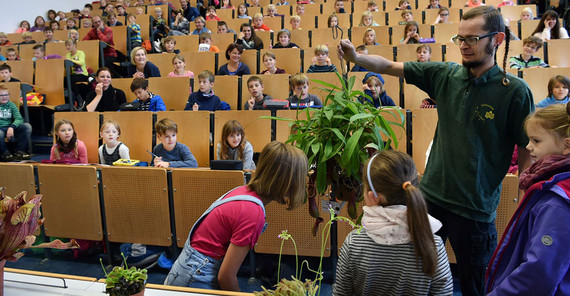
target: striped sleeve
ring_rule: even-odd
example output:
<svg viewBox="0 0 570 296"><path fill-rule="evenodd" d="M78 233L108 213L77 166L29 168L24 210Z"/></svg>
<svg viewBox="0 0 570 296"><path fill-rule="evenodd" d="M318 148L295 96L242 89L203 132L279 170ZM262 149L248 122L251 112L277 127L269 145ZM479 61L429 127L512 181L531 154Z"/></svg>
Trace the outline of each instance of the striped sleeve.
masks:
<svg viewBox="0 0 570 296"><path fill-rule="evenodd" d="M349 295L353 295L352 285L353 281L352 277L352 273L350 270L350 244L352 236L351 232L346 238L341 248L337 265L335 282L334 282L332 296Z"/></svg>
<svg viewBox="0 0 570 296"><path fill-rule="evenodd" d="M453 295L453 282L447 255L444 244L439 236L434 236L437 251L438 255L438 266L436 271L432 279L432 283L429 295Z"/></svg>

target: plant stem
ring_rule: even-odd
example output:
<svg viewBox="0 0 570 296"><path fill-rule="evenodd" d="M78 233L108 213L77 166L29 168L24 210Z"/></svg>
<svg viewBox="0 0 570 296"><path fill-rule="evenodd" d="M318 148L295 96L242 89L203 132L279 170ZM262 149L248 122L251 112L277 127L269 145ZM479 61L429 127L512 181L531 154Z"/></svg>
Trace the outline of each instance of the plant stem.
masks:
<svg viewBox="0 0 570 296"><path fill-rule="evenodd" d="M278 264L277 282L278 285L280 281L280 269L281 261L282 251L284 243L284 239L282 239L280 248Z"/></svg>

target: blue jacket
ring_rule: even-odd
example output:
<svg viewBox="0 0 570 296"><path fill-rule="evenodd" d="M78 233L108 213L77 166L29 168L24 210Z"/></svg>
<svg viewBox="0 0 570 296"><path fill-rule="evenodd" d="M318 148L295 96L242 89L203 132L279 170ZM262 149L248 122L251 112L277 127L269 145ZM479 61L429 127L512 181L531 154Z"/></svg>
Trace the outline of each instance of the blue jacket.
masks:
<svg viewBox="0 0 570 296"><path fill-rule="evenodd" d="M496 250L490 262L486 278L486 292L492 295L570 295L570 253L567 248L570 244L570 172L564 172L554 176L548 180L539 182L530 187L510 221Z"/></svg>
<svg viewBox="0 0 570 296"><path fill-rule="evenodd" d="M158 111L166 111L166 107L165 104L160 96L150 93L150 104L148 112L149 111L155 112ZM139 99L137 99L133 102L140 102Z"/></svg>
<svg viewBox="0 0 570 296"><path fill-rule="evenodd" d="M536 104L536 108L544 108L551 105L558 104L567 104L570 100L570 99L568 96L562 100L556 100L553 95L549 96L543 100Z"/></svg>
<svg viewBox="0 0 570 296"><path fill-rule="evenodd" d="M375 108L379 108L381 106L395 106L395 104L393 100L387 94L385 90L379 97L379 101L378 99L374 99L372 103L368 98L364 97L361 98L361 102L367 101L373 104ZM365 90L364 93L369 96L373 98L372 92L369 90Z"/></svg>

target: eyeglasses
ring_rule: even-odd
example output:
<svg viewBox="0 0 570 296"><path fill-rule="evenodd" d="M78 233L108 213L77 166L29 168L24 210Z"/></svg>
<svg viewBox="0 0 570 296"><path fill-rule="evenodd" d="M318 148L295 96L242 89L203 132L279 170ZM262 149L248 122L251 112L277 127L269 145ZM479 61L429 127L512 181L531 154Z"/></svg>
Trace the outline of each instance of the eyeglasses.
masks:
<svg viewBox="0 0 570 296"><path fill-rule="evenodd" d="M440 14L441 17L445 17L449 16L449 14Z"/></svg>
<svg viewBox="0 0 570 296"><path fill-rule="evenodd" d="M493 36L499 33L498 31L476 37L463 37L456 35L451 38L453 42L457 45L461 45L462 42L465 42L466 45L471 46L476 45L480 39L488 37Z"/></svg>
<svg viewBox="0 0 570 296"><path fill-rule="evenodd" d="M9 97L9 94L0 94L0 97Z"/></svg>

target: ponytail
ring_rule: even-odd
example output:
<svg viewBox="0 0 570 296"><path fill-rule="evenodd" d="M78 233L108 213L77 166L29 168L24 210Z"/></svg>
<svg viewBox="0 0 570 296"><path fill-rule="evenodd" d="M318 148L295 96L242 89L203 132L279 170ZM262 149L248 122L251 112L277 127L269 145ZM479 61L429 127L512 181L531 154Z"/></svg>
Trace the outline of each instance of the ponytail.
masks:
<svg viewBox="0 0 570 296"><path fill-rule="evenodd" d="M407 213L407 219L410 235L412 239L417 264L422 263L422 271L429 276L433 276L437 267L437 254L434 240L427 213L427 207L420 190L409 182L405 182L403 186L406 195Z"/></svg>

